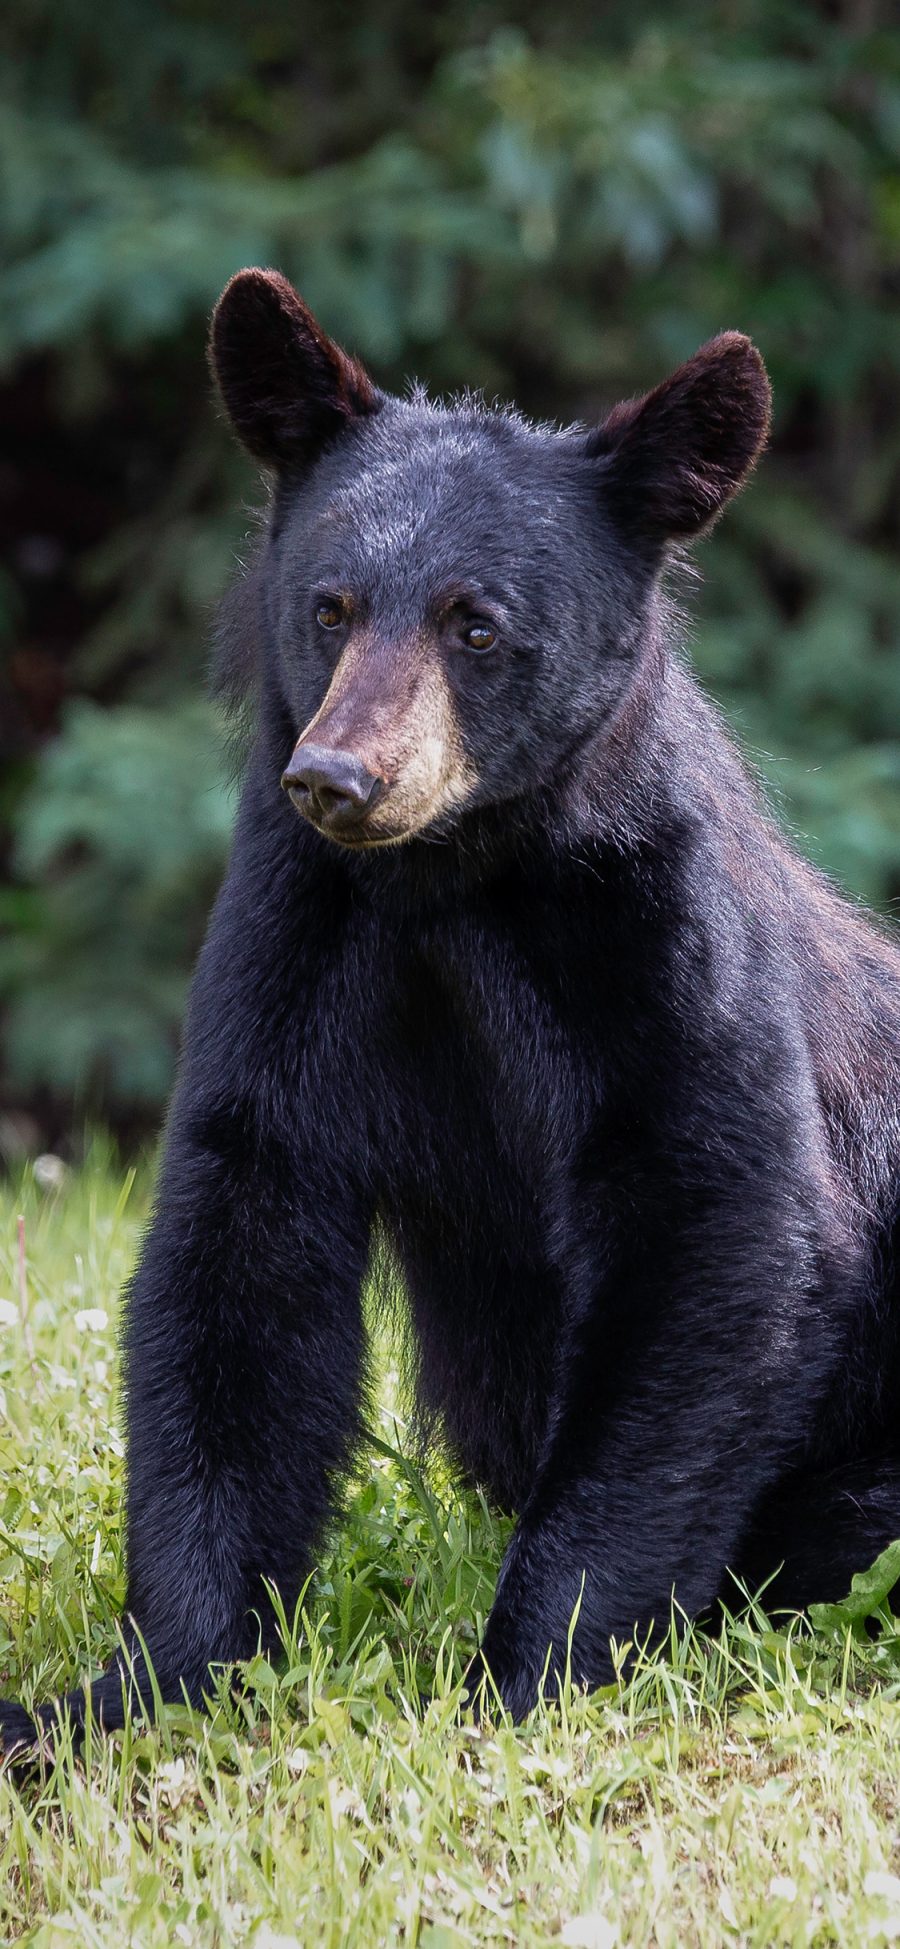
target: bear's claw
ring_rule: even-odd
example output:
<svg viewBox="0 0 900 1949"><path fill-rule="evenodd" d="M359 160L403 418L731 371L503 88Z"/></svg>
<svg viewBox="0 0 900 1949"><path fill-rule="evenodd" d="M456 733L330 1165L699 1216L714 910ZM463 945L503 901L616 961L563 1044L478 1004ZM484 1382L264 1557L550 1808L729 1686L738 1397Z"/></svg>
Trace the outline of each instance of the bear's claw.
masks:
<svg viewBox="0 0 900 1949"><path fill-rule="evenodd" d="M21 1768L29 1770L50 1755L51 1724L42 1717L36 1721L18 1701L0 1698L0 1765L15 1771Z"/></svg>

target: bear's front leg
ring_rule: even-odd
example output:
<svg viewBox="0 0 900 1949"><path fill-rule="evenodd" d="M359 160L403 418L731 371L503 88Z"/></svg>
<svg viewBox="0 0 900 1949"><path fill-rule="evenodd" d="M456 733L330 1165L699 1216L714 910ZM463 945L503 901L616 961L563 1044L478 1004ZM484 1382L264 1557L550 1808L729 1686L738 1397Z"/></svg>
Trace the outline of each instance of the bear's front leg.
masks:
<svg viewBox="0 0 900 1949"><path fill-rule="evenodd" d="M467 1679L467 1695L479 1709L491 1709L485 1663L506 1707L519 1718L534 1704L545 1669L551 1698L565 1670L571 1640L571 1678L592 1689L613 1679L610 1641L637 1642L668 1629L672 1595L688 1616L700 1614L715 1600L760 1496L804 1450L839 1357L843 1319L855 1303L855 1269L840 1249L831 1257L816 1241L815 1190L775 1196L732 1189L717 1211L706 1203L703 1226L691 1232L691 1202L671 1200L665 1235L644 1227L641 1248L620 1262L616 1288L587 1310L567 1352L552 1438L504 1560L481 1651Z"/></svg>
<svg viewBox="0 0 900 1949"><path fill-rule="evenodd" d="M364 1367L361 1299L370 1224L368 1204L350 1183L339 1184L305 1146L274 1130L241 1133L235 1154L217 1132L204 1141L201 1126L195 1151L178 1165L190 1173L192 1218L173 1255L166 1201L129 1305L126 1344L128 1404L128 1612L140 1627L155 1662L163 1698L177 1697L182 1683L199 1698L211 1660L248 1656L260 1632L270 1648L275 1637L275 1617L262 1580L275 1584L290 1614L358 1438L358 1407Z"/></svg>

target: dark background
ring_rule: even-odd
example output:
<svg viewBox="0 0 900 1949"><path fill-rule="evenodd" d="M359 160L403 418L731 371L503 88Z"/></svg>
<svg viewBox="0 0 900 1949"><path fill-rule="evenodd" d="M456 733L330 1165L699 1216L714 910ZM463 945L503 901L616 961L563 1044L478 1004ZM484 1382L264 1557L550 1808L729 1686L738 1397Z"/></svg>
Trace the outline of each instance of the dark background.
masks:
<svg viewBox="0 0 900 1949"><path fill-rule="evenodd" d="M262 497L259 481L216 419L203 359L207 313L226 278L243 263L277 264L388 386L418 375L436 391L478 385L543 416L585 416L656 380L718 328L742 327L758 339L777 393L773 452L700 560L693 637L697 665L756 756L785 818L816 857L857 893L887 908L900 891L900 34L888 6L791 4L537 5L375 4L105 0L7 0L0 49L0 352L2 571L0 578L0 1150L76 1145L89 1118L109 1119L129 1142L154 1126L170 1079L186 982L225 855L232 808L219 729L202 693L210 614Z"/></svg>

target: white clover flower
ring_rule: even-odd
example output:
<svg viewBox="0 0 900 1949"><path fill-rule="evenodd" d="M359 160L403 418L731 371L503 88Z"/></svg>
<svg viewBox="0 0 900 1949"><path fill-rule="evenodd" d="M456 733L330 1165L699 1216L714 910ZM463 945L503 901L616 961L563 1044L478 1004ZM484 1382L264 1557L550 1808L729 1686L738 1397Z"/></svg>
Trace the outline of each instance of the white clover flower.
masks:
<svg viewBox="0 0 900 1949"><path fill-rule="evenodd" d="M108 1326L108 1314L103 1308L86 1308L75 1313L75 1327L80 1332L101 1332Z"/></svg>

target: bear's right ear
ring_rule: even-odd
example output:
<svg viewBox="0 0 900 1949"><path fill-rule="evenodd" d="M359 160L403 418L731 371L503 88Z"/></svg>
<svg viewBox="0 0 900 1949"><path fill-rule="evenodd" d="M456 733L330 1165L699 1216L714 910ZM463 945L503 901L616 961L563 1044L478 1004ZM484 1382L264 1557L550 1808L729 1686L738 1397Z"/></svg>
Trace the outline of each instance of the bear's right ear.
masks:
<svg viewBox="0 0 900 1949"><path fill-rule="evenodd" d="M708 529L746 479L765 444L770 421L771 391L762 358L750 339L737 332L724 332L706 344L689 361L645 397L620 404L588 438L586 452L601 463L608 504L614 517L631 537L657 552L669 541L686 540Z"/></svg>
<svg viewBox="0 0 900 1949"><path fill-rule="evenodd" d="M288 280L276 271L248 268L237 273L228 283L213 312L209 342L210 365L234 430L250 453L270 466L294 470L309 466L325 443L352 419L377 411L382 399L363 367L329 339Z"/></svg>

